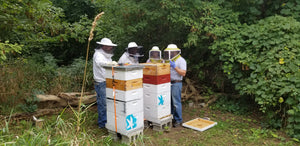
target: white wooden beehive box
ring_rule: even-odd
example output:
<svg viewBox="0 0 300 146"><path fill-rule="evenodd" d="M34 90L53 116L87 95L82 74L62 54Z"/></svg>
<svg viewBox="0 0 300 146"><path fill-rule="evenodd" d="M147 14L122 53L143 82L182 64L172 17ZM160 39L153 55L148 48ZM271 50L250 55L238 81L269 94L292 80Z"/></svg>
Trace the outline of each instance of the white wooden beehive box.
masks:
<svg viewBox="0 0 300 146"><path fill-rule="evenodd" d="M144 111L143 110L143 99L136 99L138 100L127 101L129 102L120 101L116 100L115 102L116 106L116 113L122 115L131 114ZM107 98L106 100L107 112L113 112L114 114L114 100L112 99Z"/></svg>
<svg viewBox="0 0 300 146"><path fill-rule="evenodd" d="M144 104L145 105L147 105L157 107L165 105L170 105L171 103L171 98L170 91L163 91L153 92L146 90L145 90L143 94Z"/></svg>
<svg viewBox="0 0 300 146"><path fill-rule="evenodd" d="M141 78L143 78L143 65L130 65L126 66L115 66L113 70L114 70L114 79L119 80L131 80ZM105 74L105 78L109 78L112 79L112 66L102 66L106 69Z"/></svg>
<svg viewBox="0 0 300 146"><path fill-rule="evenodd" d="M126 135L130 133L130 132L140 128L143 129L144 127L144 113L142 112L135 112L137 113L122 115L118 114L116 115L117 127L117 133L119 133L123 135ZM116 131L115 126L115 114L112 112L107 112L107 120L106 127L107 129L112 131Z"/></svg>
<svg viewBox="0 0 300 146"><path fill-rule="evenodd" d="M130 101L132 100L139 99L143 98L143 88L139 88L137 89L130 90L126 91L120 90L115 90L115 94L116 100L125 101ZM106 88L106 95L107 97L112 99L114 98L113 93L113 89L111 88Z"/></svg>
<svg viewBox="0 0 300 146"><path fill-rule="evenodd" d="M144 105L144 118L149 121L155 122L156 123L160 123L162 118L163 118L171 114L171 105L169 104L170 105L158 106L148 105Z"/></svg>
<svg viewBox="0 0 300 146"><path fill-rule="evenodd" d="M158 84L159 85L151 84L143 83L143 87L144 91L155 92L166 91L170 92L171 90L171 85L169 81L168 83Z"/></svg>

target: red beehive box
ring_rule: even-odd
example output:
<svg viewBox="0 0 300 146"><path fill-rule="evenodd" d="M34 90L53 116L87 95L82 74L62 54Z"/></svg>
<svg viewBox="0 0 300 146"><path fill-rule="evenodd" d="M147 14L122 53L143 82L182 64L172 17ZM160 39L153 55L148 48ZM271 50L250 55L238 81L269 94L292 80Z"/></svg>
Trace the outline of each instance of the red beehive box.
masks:
<svg viewBox="0 0 300 146"><path fill-rule="evenodd" d="M143 78L143 83L154 84L154 85L166 83L170 82L170 74L160 75L156 76L150 75L145 75L144 73Z"/></svg>

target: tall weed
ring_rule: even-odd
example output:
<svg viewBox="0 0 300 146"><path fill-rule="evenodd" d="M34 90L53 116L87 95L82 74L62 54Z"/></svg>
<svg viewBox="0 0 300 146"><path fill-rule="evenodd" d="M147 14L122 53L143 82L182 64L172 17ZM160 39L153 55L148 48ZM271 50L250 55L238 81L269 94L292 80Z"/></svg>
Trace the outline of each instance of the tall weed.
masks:
<svg viewBox="0 0 300 146"><path fill-rule="evenodd" d="M87 108L83 110L82 115L85 119L90 119L82 121L81 131L77 135L76 126L76 119L73 114L70 114L70 111L66 112L67 108L65 108L59 115L54 118L45 118L45 122L42 128L37 127L33 125L32 121L27 121L23 120L18 123L11 123L10 119L6 120L5 125L0 125L1 129L0 134L0 145L6 145L10 144L13 145L96 145L98 144L109 145L112 143L112 139L110 137L104 136L104 133L94 128L87 128L91 127L92 121L96 121L97 117L92 114L88 114Z"/></svg>

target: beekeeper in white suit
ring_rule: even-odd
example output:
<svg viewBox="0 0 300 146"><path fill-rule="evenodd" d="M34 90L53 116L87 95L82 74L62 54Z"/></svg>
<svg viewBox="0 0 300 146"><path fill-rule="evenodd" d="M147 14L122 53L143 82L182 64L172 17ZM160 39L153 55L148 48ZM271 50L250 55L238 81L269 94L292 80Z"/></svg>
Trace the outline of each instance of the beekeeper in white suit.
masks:
<svg viewBox="0 0 300 146"><path fill-rule="evenodd" d="M111 64L113 63L112 59L114 48L118 45L114 44L113 44L111 40L107 38L103 38L100 42L95 42L100 45L98 45L93 56L93 76L94 78L95 88L97 95L97 99L98 119L98 124L99 128L105 128L105 125L107 121L106 108L106 85L105 74L105 70L102 66L102 65Z"/></svg>
<svg viewBox="0 0 300 146"><path fill-rule="evenodd" d="M126 47L126 52L124 52L122 56L120 58L118 62L120 64L139 64L139 57L143 57L143 55L141 53L142 46L138 46L135 42L130 42L128 45L127 49Z"/></svg>

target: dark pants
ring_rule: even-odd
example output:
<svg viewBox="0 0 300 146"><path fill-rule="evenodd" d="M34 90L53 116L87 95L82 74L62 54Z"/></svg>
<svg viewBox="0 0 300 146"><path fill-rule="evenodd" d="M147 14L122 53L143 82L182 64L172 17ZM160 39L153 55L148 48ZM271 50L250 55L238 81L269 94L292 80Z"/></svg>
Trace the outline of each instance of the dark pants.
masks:
<svg viewBox="0 0 300 146"><path fill-rule="evenodd" d="M182 86L182 82L178 82L176 83L172 83L171 86L171 112L175 121L175 122L182 123L183 119L182 121L182 111L181 96Z"/></svg>
<svg viewBox="0 0 300 146"><path fill-rule="evenodd" d="M106 127L105 126L105 125L107 121L106 104L106 82L96 82L95 84L95 88L97 95L97 103L98 119L98 124L100 128Z"/></svg>

